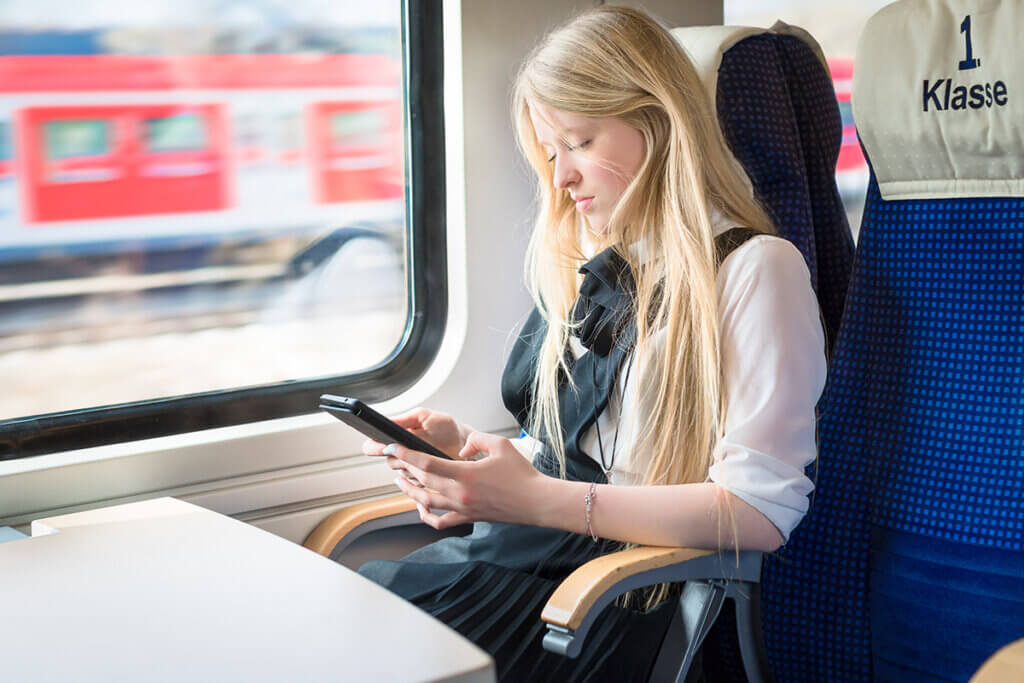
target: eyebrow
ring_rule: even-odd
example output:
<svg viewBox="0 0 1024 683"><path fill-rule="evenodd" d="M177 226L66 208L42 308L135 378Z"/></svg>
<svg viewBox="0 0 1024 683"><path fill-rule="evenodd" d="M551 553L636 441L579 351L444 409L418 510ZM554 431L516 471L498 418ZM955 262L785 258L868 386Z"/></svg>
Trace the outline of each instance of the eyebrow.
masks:
<svg viewBox="0 0 1024 683"><path fill-rule="evenodd" d="M577 127L569 127L556 132L557 139L567 143L569 142L567 138L568 135L578 135L581 129ZM534 133L539 144L553 144L542 139L537 130L535 128Z"/></svg>

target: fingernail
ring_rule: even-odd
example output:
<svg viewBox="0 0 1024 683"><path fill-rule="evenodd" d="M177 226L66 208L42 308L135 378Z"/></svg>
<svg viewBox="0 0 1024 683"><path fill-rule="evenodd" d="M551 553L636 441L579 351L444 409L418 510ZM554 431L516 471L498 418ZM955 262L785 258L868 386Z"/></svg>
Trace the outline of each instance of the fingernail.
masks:
<svg viewBox="0 0 1024 683"><path fill-rule="evenodd" d="M383 454L388 455L394 455L397 451L397 445L393 443L386 446L382 451Z"/></svg>
<svg viewBox="0 0 1024 683"><path fill-rule="evenodd" d="M393 481L394 481L395 484L399 489L404 490L404 485L401 477L395 477Z"/></svg>

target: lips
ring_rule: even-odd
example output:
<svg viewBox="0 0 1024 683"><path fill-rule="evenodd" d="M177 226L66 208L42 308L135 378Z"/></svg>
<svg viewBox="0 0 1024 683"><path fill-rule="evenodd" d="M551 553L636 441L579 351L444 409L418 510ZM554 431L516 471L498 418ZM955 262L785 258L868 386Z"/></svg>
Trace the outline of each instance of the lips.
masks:
<svg viewBox="0 0 1024 683"><path fill-rule="evenodd" d="M591 204L594 196L583 197L573 198L575 202L577 210L582 212L586 210Z"/></svg>

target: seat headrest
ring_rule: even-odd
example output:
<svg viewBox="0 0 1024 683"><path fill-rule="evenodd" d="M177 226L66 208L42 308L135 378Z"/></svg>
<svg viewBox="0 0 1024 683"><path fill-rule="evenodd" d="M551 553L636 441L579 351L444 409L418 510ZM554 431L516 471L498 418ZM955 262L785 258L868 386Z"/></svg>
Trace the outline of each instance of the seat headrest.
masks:
<svg viewBox="0 0 1024 683"><path fill-rule="evenodd" d="M820 47L811 35L802 29L778 21L770 28L735 26L697 26L673 28L670 32L688 55L708 93L713 107L717 101L718 77L724 54L743 40L752 36L767 34L790 35L798 38L808 44L827 71L827 63ZM739 176L745 180L752 194L753 188L746 170L741 162L732 155L732 161L739 172Z"/></svg>
<svg viewBox="0 0 1024 683"><path fill-rule="evenodd" d="M852 96L855 123L875 174L882 197L887 200L956 197L1024 196L1024 72L1019 43L1024 31L1024 3L998 0L901 0L879 11L868 21L859 41L855 63Z"/></svg>
<svg viewBox="0 0 1024 683"><path fill-rule="evenodd" d="M674 38L681 44L694 65L710 95L712 104L716 101L718 72L721 65L723 56L729 49L750 36L763 34L792 35L808 44L827 70L827 63L821 48L812 36L803 29L778 21L769 29L755 27L733 26L700 26L675 28L670 31Z"/></svg>

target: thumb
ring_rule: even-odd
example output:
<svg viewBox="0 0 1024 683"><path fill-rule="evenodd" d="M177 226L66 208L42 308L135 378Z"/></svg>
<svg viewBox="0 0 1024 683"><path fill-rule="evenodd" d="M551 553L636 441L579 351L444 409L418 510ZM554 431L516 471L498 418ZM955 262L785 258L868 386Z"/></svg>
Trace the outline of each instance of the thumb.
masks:
<svg viewBox="0 0 1024 683"><path fill-rule="evenodd" d="M471 432L468 437L464 446L459 454L459 459L474 459L478 453L482 452L489 455L494 448L495 442L499 437L489 434L481 432Z"/></svg>

